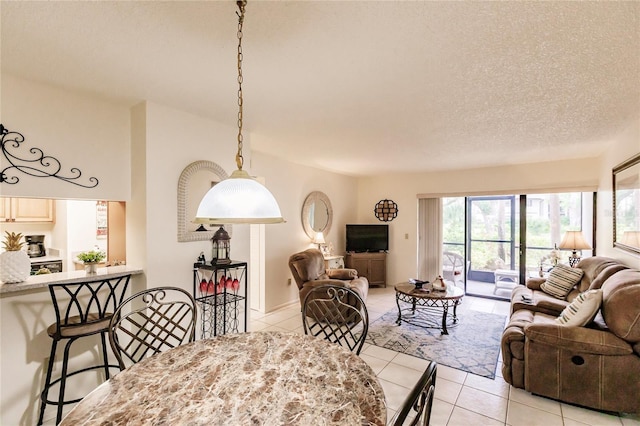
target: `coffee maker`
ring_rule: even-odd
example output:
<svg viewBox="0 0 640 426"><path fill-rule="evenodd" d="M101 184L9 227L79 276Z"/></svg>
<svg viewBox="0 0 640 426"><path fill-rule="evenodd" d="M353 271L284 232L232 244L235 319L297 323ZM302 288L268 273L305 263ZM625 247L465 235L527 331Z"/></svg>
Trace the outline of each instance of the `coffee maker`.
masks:
<svg viewBox="0 0 640 426"><path fill-rule="evenodd" d="M29 257L33 258L38 257L42 257L46 255L45 244L44 246L44 241L45 235L25 235L25 240L27 244L27 253Z"/></svg>

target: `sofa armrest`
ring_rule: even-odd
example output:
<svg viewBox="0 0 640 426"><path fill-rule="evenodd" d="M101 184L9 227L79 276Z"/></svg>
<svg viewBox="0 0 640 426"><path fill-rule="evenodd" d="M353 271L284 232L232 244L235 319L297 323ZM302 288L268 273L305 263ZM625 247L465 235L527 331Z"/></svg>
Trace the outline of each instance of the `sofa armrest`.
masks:
<svg viewBox="0 0 640 426"><path fill-rule="evenodd" d="M538 343L557 348L583 353L587 353L597 355L628 355L633 353L633 347L627 342L608 331L602 330L598 330L585 327L570 327L553 324L539 324L533 323L525 326L524 331L527 340L532 344Z"/></svg>
<svg viewBox="0 0 640 426"><path fill-rule="evenodd" d="M545 282L547 280L544 278L540 278L532 277L534 278L529 278L526 282L526 287L533 290L540 290L541 288L541 284Z"/></svg>
<svg viewBox="0 0 640 426"><path fill-rule="evenodd" d="M344 268L340 269L330 269L326 270L326 274L332 279L347 280L351 280L358 277L357 270L348 268Z"/></svg>

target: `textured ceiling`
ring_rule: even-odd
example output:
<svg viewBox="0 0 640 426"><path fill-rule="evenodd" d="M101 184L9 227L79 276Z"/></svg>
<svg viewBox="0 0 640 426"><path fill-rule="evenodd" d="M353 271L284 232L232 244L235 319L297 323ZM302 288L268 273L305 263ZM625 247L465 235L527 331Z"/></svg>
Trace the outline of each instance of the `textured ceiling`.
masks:
<svg viewBox="0 0 640 426"><path fill-rule="evenodd" d="M609 141L640 115L640 2L412 2L249 1L244 31L245 131L251 132L253 149L323 169L355 175L478 167L600 155ZM1 2L2 72L89 93L131 105L146 99L236 125L236 7L234 1L146 2Z"/></svg>

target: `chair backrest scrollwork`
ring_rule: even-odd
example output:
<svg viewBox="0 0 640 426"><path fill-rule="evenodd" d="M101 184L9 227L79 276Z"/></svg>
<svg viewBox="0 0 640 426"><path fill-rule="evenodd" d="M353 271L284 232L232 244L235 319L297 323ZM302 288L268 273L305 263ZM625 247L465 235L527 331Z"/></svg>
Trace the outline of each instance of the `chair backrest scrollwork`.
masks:
<svg viewBox="0 0 640 426"><path fill-rule="evenodd" d="M177 287L159 287L142 291L130 297L122 303L112 318L109 329L109 339L121 370L132 364L136 363L147 357L195 340L195 328L197 320L197 311L195 299L189 292Z"/></svg>
<svg viewBox="0 0 640 426"><path fill-rule="evenodd" d="M345 286L331 285L323 285L314 288L307 294L303 302L302 317L305 334L323 338L333 343L337 343L353 352L359 354L366 339L369 325L369 320L366 305L357 292Z"/></svg>

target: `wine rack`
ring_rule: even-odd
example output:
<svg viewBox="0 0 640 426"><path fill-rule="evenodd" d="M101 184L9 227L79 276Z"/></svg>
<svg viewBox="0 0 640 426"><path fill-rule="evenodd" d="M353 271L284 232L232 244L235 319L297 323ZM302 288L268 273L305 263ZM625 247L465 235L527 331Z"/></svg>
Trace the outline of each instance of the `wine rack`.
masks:
<svg viewBox="0 0 640 426"><path fill-rule="evenodd" d="M247 262L242 262L233 261L229 264L212 264L195 263L193 271L193 294L200 308L199 320L200 324L200 338L204 339L229 333L237 333L241 331L247 332Z"/></svg>

